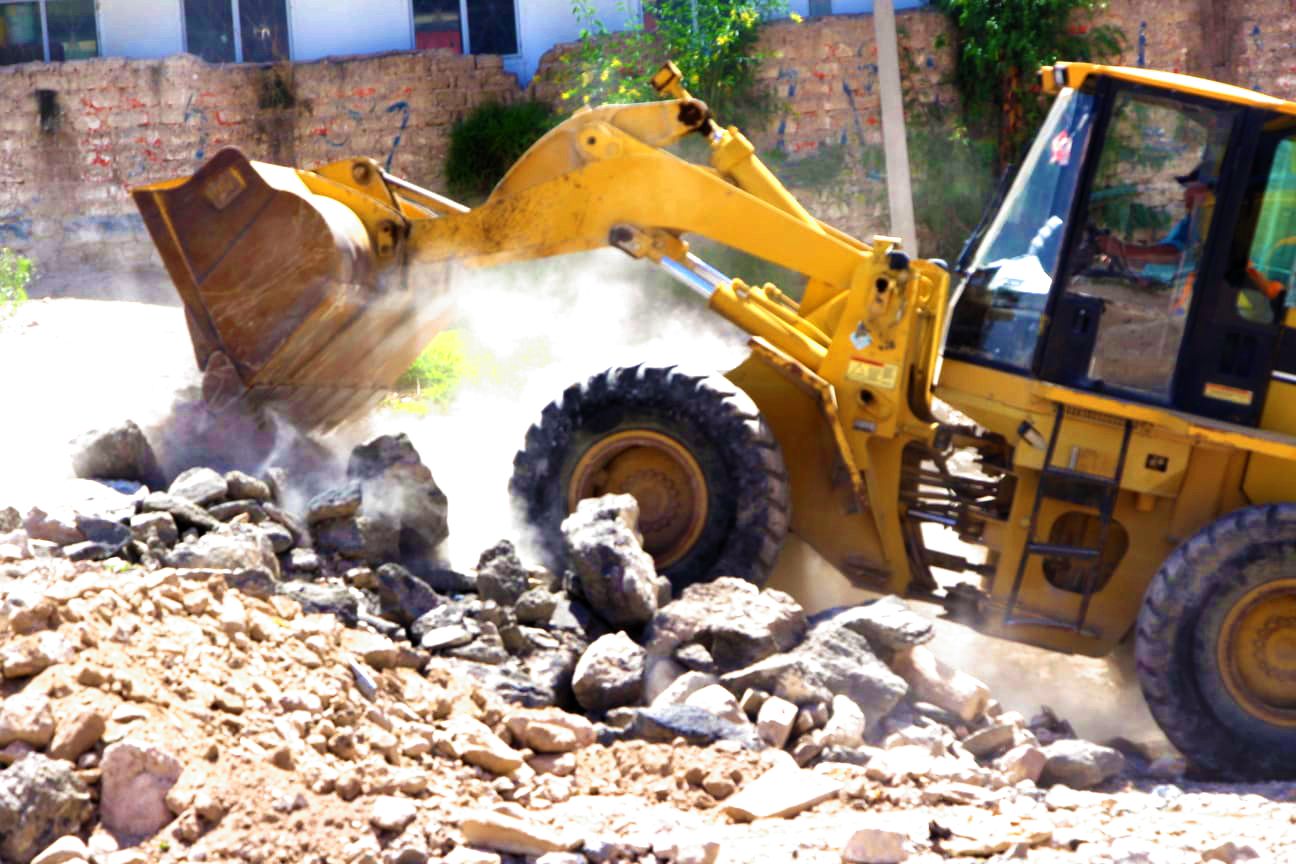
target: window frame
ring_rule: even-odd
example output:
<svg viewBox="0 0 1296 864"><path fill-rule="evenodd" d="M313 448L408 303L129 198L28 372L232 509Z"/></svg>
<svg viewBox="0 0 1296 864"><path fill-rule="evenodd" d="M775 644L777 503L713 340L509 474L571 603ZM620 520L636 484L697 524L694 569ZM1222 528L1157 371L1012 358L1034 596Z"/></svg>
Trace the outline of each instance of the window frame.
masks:
<svg viewBox="0 0 1296 864"><path fill-rule="evenodd" d="M240 0L228 0L231 6L234 53L233 63L251 62L261 64L269 62L284 62L282 61L245 61L243 53ZM284 61L291 62L295 60L295 50L293 28L293 3L289 0L283 0L285 13L285 24L287 40L287 56ZM189 37L184 0L176 0L181 24L182 52L189 53ZM410 6L412 23L412 2ZM8 0L0 0L1 4Z"/></svg>
<svg viewBox="0 0 1296 864"><path fill-rule="evenodd" d="M459 30L461 38L462 50L462 56L473 56L475 52L472 48L468 24L468 7L467 0L458 0L459 12ZM511 0L514 12L515 34L517 49L515 53L498 55L503 58L514 59L519 59L524 56L524 51L522 17L522 10L520 0ZM407 5L409 12L408 18L409 24L409 43L411 50L415 50L417 45L417 34L415 26L415 19L412 0Z"/></svg>
<svg viewBox="0 0 1296 864"><path fill-rule="evenodd" d="M35 3L39 9L43 55L43 63L70 61L52 61L49 34L47 7L50 0L0 0L0 6L15 5L21 5ZM102 48L102 30L101 25L99 3L95 0L92 4L95 27L96 57L103 57Z"/></svg>

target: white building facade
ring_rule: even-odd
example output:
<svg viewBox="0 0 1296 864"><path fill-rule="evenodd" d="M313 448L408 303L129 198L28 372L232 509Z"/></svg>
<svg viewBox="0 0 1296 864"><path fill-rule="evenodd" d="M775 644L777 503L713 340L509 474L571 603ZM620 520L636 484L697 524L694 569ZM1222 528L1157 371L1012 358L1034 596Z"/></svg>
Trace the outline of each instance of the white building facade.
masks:
<svg viewBox="0 0 1296 864"><path fill-rule="evenodd" d="M542 55L556 43L575 40L584 25L573 12L571 0L0 0L0 65L36 61L58 61L97 56L156 58L187 51L212 62L308 61L328 56L430 48L448 48L457 52L499 54L524 84L532 77ZM873 0L789 0L789 10L807 16L872 12ZM591 0L589 5L608 29L620 29L642 15L640 0ZM894 0L898 9L925 5L926 0Z"/></svg>

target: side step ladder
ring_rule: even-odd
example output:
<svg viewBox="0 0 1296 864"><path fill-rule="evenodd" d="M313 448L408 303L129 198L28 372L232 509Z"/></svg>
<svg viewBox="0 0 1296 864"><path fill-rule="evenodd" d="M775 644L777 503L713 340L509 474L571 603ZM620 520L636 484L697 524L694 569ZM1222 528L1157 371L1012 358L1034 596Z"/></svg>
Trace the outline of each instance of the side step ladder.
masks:
<svg viewBox="0 0 1296 864"><path fill-rule="evenodd" d="M1004 614L1004 625L1029 625L1064 628L1079 632L1083 630L1093 592L1098 581L1099 565L1121 485L1133 424L1131 420L1124 420L1122 440L1114 475L1109 476L1053 466L1053 458L1065 416L1065 406L1058 403L1053 427L1045 455L1030 517L1025 548L1021 556ZM1082 597L1077 617L1073 623L1035 615L1014 615L1027 567L1033 556L1048 558L1065 558L1094 562L1093 568L1084 575ZM1063 481L1072 486L1088 487L1096 493L1100 524L1096 546L1067 545L1044 542L1035 539L1041 503L1045 498L1068 501L1073 500L1050 492L1051 481Z"/></svg>

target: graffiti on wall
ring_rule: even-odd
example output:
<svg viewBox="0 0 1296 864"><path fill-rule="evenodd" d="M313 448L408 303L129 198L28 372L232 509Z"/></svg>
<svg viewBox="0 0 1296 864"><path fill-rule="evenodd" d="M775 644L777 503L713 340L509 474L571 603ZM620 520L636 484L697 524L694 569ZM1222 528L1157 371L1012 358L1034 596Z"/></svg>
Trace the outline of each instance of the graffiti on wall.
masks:
<svg viewBox="0 0 1296 864"><path fill-rule="evenodd" d="M413 87L405 86L395 94L380 96L375 87L358 88L340 96L349 100L350 104L333 123L319 126L314 131L315 135L322 138L327 146L334 149L353 150L353 141L359 133L371 131L376 127L381 131L380 140L390 141L385 154L371 154L376 158L383 158L386 169L390 169L410 122L412 110L407 98L414 93Z"/></svg>

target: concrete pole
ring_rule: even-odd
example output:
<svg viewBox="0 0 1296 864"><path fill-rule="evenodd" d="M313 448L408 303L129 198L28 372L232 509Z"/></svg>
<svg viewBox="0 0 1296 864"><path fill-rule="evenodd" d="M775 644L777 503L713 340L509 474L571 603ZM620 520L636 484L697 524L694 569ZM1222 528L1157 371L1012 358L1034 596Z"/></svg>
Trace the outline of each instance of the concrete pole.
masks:
<svg viewBox="0 0 1296 864"><path fill-rule="evenodd" d="M914 216L898 55L898 47L893 0L874 0L875 37L877 48L885 164L892 234L901 238L906 251L915 258L918 254L917 239Z"/></svg>

